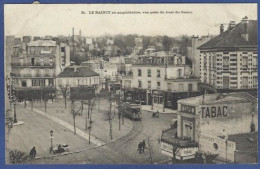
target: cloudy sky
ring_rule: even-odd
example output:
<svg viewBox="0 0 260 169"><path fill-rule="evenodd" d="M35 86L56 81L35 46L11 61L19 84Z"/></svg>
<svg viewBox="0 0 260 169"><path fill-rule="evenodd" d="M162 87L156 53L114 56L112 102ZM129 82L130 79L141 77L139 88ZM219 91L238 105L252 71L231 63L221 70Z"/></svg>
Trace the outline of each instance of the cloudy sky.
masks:
<svg viewBox="0 0 260 169"><path fill-rule="evenodd" d="M97 36L107 34L128 34L151 35L161 35L176 36L185 34L188 35L196 35L219 34L219 25L222 23L227 24L231 20L239 23L244 16L248 16L249 19L256 20L257 18L257 4L225 4L142 4L108 4L104 5L100 4L85 4L63 5L5 5L4 11L5 13L5 34L8 35L22 36L27 35L35 36L54 35L72 35L72 27L75 27L75 33L76 35L81 28L83 36ZM89 11L111 11L115 12L134 11L142 13L140 14L89 14ZM143 12L154 12L152 11L175 12L170 14L143 14ZM181 11L189 12L184 15ZM86 14L80 14L83 10Z"/></svg>

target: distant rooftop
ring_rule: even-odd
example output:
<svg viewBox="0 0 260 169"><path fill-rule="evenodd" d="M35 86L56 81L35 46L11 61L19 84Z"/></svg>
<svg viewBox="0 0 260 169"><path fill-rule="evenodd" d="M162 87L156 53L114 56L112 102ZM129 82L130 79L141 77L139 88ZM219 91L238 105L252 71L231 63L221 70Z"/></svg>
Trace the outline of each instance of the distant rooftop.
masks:
<svg viewBox="0 0 260 169"><path fill-rule="evenodd" d="M63 72L61 72L58 76L59 78L64 77L87 77L98 76L100 75L91 69L87 67L71 66L66 68L65 68Z"/></svg>
<svg viewBox="0 0 260 169"><path fill-rule="evenodd" d="M39 39L41 40L33 41L29 42L28 45L29 46L56 46L56 41L51 40L47 39Z"/></svg>

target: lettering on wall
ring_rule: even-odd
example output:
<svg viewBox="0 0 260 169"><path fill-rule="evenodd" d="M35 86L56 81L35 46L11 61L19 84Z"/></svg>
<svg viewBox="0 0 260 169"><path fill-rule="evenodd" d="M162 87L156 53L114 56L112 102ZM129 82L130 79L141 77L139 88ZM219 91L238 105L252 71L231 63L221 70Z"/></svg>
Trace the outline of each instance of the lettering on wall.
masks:
<svg viewBox="0 0 260 169"><path fill-rule="evenodd" d="M195 107L194 106L182 105L181 106L181 111L184 112L188 113L195 114Z"/></svg>
<svg viewBox="0 0 260 169"><path fill-rule="evenodd" d="M224 106L222 105L220 106L213 106L205 107L201 107L201 117L205 119L206 118L217 118L224 117L228 116L228 110L227 110L228 108L225 104Z"/></svg>

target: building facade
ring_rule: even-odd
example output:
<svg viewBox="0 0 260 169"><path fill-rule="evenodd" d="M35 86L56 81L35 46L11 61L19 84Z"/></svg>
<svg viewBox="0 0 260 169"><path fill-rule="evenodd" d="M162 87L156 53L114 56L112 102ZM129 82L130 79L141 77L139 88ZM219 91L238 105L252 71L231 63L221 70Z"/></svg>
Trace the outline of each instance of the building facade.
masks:
<svg viewBox="0 0 260 169"><path fill-rule="evenodd" d="M140 56L132 66L133 73L131 77L129 76L124 77L122 85L128 91L125 97L132 97L132 101L140 102L141 104L152 105L151 109L159 109L160 111L164 111L164 108L170 108L177 109L177 101L176 99L188 97L188 93L198 92L198 88L197 85L200 79L190 78L191 70L191 64L188 59L184 56L173 54L167 54L164 52L159 52L148 55Z"/></svg>
<svg viewBox="0 0 260 169"><path fill-rule="evenodd" d="M11 61L12 72L12 76L14 83L14 87L18 90L22 90L27 88L34 89L38 89L42 87L55 87L55 78L64 68L70 64L70 57L69 46L62 43L58 44L54 41L46 39L43 39L35 41L30 41L27 37L21 44L14 47L12 56Z"/></svg>
<svg viewBox="0 0 260 169"><path fill-rule="evenodd" d="M197 77L200 77L200 52L198 48L198 47L202 45L208 41L209 41L211 37L209 35L207 36L201 36L203 37L193 36L192 39L190 53L189 59L190 58L192 62L192 74Z"/></svg>
<svg viewBox="0 0 260 169"><path fill-rule="evenodd" d="M223 24L221 30L221 34L199 47L200 53L200 74L201 82L208 84L212 86L217 89L257 89L258 80L257 67L258 63L257 34L257 20L249 20L246 16L237 26L234 22L230 22L228 30L223 32Z"/></svg>
<svg viewBox="0 0 260 169"><path fill-rule="evenodd" d="M238 93L222 94L212 94L183 99L178 101L178 109L176 123L177 121L177 128L173 128L163 134L162 139L162 145L161 149L164 154L165 152L165 148L164 144L173 144L180 149L175 151L177 155L182 148L182 147L189 148L192 154L189 154L191 158L195 158L195 153L199 152L205 155L211 154L212 155L216 155L216 160L226 163L240 162L236 157L246 153L246 147L249 148L253 145L253 147L257 145L257 139L248 144L241 143L241 139L247 140L244 135L251 136L257 134L258 128L258 123L257 102L256 98L245 92L236 92ZM185 156L181 159L185 161ZM172 138L168 137L169 133ZM172 153L167 155L172 156Z"/></svg>

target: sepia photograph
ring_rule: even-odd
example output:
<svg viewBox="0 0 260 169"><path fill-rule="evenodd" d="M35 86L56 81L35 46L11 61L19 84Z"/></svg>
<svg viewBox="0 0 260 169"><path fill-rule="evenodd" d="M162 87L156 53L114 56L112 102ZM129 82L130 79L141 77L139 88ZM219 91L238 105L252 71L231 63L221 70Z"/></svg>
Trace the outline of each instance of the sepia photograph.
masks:
<svg viewBox="0 0 260 169"><path fill-rule="evenodd" d="M37 1L32 4L4 4L4 92L5 136L4 140L5 164L11 165L18 164L161 164L167 165L177 164L258 164L258 18L257 3L229 3L113 4L41 4Z"/></svg>

